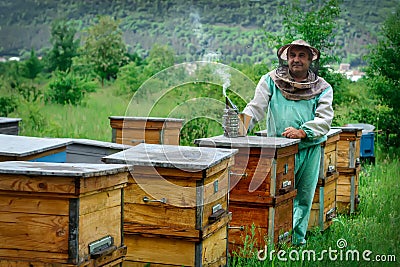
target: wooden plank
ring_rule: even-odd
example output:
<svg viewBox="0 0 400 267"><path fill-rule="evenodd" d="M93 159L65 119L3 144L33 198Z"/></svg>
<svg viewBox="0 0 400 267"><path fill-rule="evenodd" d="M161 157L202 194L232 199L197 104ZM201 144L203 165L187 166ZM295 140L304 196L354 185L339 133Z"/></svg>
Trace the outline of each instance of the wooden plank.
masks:
<svg viewBox="0 0 400 267"><path fill-rule="evenodd" d="M0 194L0 212L28 213L37 214L54 214L67 216L69 214L68 203L67 199L48 198L35 196L26 195L22 195L16 196L13 194Z"/></svg>
<svg viewBox="0 0 400 267"><path fill-rule="evenodd" d="M124 227L124 233L130 235L128 234L132 234L149 237L155 237L170 238L183 239L189 241L196 242L200 241L200 237L201 235L199 230L194 229L194 227L190 228L176 228L168 226L151 225L147 224L134 223L126 222L123 227Z"/></svg>
<svg viewBox="0 0 400 267"><path fill-rule="evenodd" d="M228 261L227 252L227 226L221 228L216 232L212 235L205 239L202 245L201 262L203 266L226 266ZM200 257L200 255L197 256Z"/></svg>
<svg viewBox="0 0 400 267"><path fill-rule="evenodd" d="M205 177L209 177L226 169L229 167L233 166L235 163L235 157L231 157L229 158L224 160L217 164L206 169Z"/></svg>
<svg viewBox="0 0 400 267"><path fill-rule="evenodd" d="M58 262L49 262L39 261L41 260L37 258L35 259L28 259L24 260L20 259L0 259L0 267L56 267L54 266L61 267L75 267L78 265L72 264L62 264ZM87 267L84 265L82 265L82 267Z"/></svg>
<svg viewBox="0 0 400 267"><path fill-rule="evenodd" d="M228 195L229 185L229 178L228 174L229 170L228 168L219 173L215 174L205 179L206 180L203 187L204 197L204 204L208 204L208 203L221 201L223 202L227 202L226 199Z"/></svg>
<svg viewBox="0 0 400 267"><path fill-rule="evenodd" d="M24 254L31 259L34 259L37 252L47 253L48 257L52 258L52 253L68 254L68 216L32 214L9 212L0 212L0 240L2 240L2 245L0 251L0 258L8 255L4 254L4 250L16 250L21 251L25 250Z"/></svg>
<svg viewBox="0 0 400 267"><path fill-rule="evenodd" d="M120 187L124 187L128 181L129 172L120 172L115 174L111 175L96 176L92 177L83 178L79 180L79 184L75 187L77 187L76 193L79 194L86 194L91 192L93 193L97 193L97 191L101 190L105 190L109 188L114 188L120 186Z"/></svg>
<svg viewBox="0 0 400 267"><path fill-rule="evenodd" d="M45 193L68 194L75 194L75 179L68 177L55 177L49 180L48 176L36 176L22 175L6 174L2 174L0 181L0 190L11 191L36 192Z"/></svg>
<svg viewBox="0 0 400 267"><path fill-rule="evenodd" d="M124 261L124 256L126 253L126 247L120 247L112 253L95 259L91 259L77 265L77 264L66 263L66 259L61 261L56 259L48 260L50 259L43 259L39 258L41 253L34 259L28 259L24 260L20 258L6 259L0 259L0 267L99 267L97 266L107 267L120 266L119 264Z"/></svg>
<svg viewBox="0 0 400 267"><path fill-rule="evenodd" d="M122 201L122 196L121 189L113 189L115 190L110 190L91 195L88 195L80 198L79 211L80 215L84 215L102 210L107 209L114 207L121 207Z"/></svg>
<svg viewBox="0 0 400 267"><path fill-rule="evenodd" d="M332 221L327 221L327 213L336 208L337 178L339 177L336 175L332 175L327 179L323 185L317 185L313 201L308 227L309 230L315 227L322 227L321 231L324 230L331 225ZM323 202L321 202L321 197L322 197ZM321 212L322 214L322 222L321 219ZM321 196L321 192L324 194Z"/></svg>
<svg viewBox="0 0 400 267"><path fill-rule="evenodd" d="M134 223L147 225L158 226L161 228L165 227L178 228L184 228L189 229L193 228L196 224L196 212L194 207L186 208L179 208L165 204L156 203L142 204L124 203L124 209L125 223Z"/></svg>
<svg viewBox="0 0 400 267"><path fill-rule="evenodd" d="M337 166L340 167L348 168L352 168L356 167L357 159L359 159L360 155L360 140L359 138L355 140L346 141L348 140L342 141L341 139L338 143L337 151Z"/></svg>
<svg viewBox="0 0 400 267"><path fill-rule="evenodd" d="M235 157L235 164L232 168L232 172L236 174L231 178L231 184L233 188L231 187L230 199L235 200L240 200L245 197L249 197L249 202L254 201L253 198L257 198L261 197L268 196L270 191L271 169L273 158L260 158L256 156L251 156L249 157ZM239 174L246 174L243 176L237 175ZM249 194L251 190L254 194Z"/></svg>
<svg viewBox="0 0 400 267"><path fill-rule="evenodd" d="M227 212L217 221L211 224L206 225L203 229L201 235L203 240L209 237L221 228L225 228L226 232L227 230L226 226L227 227L232 218L232 214L229 212Z"/></svg>
<svg viewBox="0 0 400 267"><path fill-rule="evenodd" d="M143 264L147 263L158 264L162 264L184 266L195 266L195 243L183 240L167 238L146 237L127 234L125 236L125 243L128 247L128 251L126 257L126 264L131 264L128 262L138 262Z"/></svg>
<svg viewBox="0 0 400 267"><path fill-rule="evenodd" d="M196 207L196 189L193 185L193 182L188 180L164 179L163 177L142 177L135 175L136 179L134 182L129 184L127 188L125 188L125 194L124 198L125 204L141 204L149 206L155 205L158 203L150 203L146 204L143 200L144 197L148 197L152 200L166 198L167 203L173 206L182 207ZM127 213L126 216L130 217Z"/></svg>
<svg viewBox="0 0 400 267"><path fill-rule="evenodd" d="M89 254L88 247L89 243L100 239L109 235L114 238L114 243L117 247L121 246L122 242L122 231L121 227L122 225L121 206L115 206L85 214L79 216L79 236L78 255L80 259L84 259Z"/></svg>
<svg viewBox="0 0 400 267"><path fill-rule="evenodd" d="M285 157L289 156L290 155L296 154L298 151L298 144L295 144L293 145L281 148L278 148L276 151L276 158Z"/></svg>
<svg viewBox="0 0 400 267"><path fill-rule="evenodd" d="M334 170L338 169L337 168L337 151L334 147L334 149L329 149L329 147L326 148L329 150L325 150L323 164L323 177L329 176L328 175L328 170L331 165Z"/></svg>
<svg viewBox="0 0 400 267"><path fill-rule="evenodd" d="M148 129L152 129L173 128L181 128L183 123L183 119L182 121L168 121L169 119L167 118L158 120L158 121L153 120L150 118L144 118L142 119L138 118L133 120L128 119L120 120L111 120L111 126L114 128L121 128L125 129L127 128Z"/></svg>
<svg viewBox="0 0 400 267"><path fill-rule="evenodd" d="M187 171L182 169L176 168L153 167L145 166L135 165L133 169L133 171L131 171L132 175L136 176L138 176L133 178L137 179L135 178L139 178L142 176L164 177L169 180L170 180L175 183L176 181L172 179L174 178L178 180L177 178L188 179L190 180L197 179L199 180L203 178L203 172L201 171ZM191 183L195 184L195 182L191 180Z"/></svg>
<svg viewBox="0 0 400 267"><path fill-rule="evenodd" d="M293 219L293 202L294 196L293 196L282 201L276 206L249 206L248 203L230 203L229 209L232 214L232 221L230 222L230 226L235 228L229 230L229 243L232 244L231 247L235 247L243 245L245 235L248 234L253 224L256 227L255 232L257 245L263 247L268 237L267 236L269 232L273 234L273 236L269 236L274 242L278 242L279 236L283 233L288 232L292 229ZM269 229L270 225L274 225L274 229ZM243 227L245 231L240 231L239 227Z"/></svg>

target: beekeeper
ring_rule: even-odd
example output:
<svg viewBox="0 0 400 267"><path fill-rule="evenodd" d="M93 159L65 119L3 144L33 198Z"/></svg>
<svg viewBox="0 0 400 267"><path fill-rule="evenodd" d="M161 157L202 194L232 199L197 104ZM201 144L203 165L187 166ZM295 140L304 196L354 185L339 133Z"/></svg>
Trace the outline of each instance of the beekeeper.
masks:
<svg viewBox="0 0 400 267"><path fill-rule="evenodd" d="M313 199L318 179L321 151L320 143L326 140L326 135L330 128L334 113L332 108L333 92L331 85L317 75L320 51L302 40L296 40L289 44L285 45L278 49L277 53L280 64L278 68L262 76L255 90L254 98L248 103L243 112L251 117L249 129L253 128L256 123L267 116L267 132L269 136L301 139L295 162L295 187L297 191L297 195L294 201L293 236L293 245L303 245L307 242L305 238Z"/></svg>

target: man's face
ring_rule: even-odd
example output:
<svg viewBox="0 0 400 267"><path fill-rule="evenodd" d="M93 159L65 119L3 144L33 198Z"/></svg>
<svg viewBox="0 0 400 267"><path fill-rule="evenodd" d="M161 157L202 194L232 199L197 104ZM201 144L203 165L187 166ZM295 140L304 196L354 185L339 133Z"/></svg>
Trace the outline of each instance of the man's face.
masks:
<svg viewBox="0 0 400 267"><path fill-rule="evenodd" d="M308 70L312 61L309 49L303 46L293 46L289 49L288 54L288 61L289 69L294 77L295 78L306 78Z"/></svg>

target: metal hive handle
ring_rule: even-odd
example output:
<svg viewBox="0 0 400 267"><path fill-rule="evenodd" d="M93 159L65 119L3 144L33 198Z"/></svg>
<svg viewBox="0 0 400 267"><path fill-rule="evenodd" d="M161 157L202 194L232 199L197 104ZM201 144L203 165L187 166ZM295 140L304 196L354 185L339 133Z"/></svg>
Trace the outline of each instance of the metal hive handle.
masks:
<svg viewBox="0 0 400 267"><path fill-rule="evenodd" d="M143 198L143 202L147 203L156 202L165 204L167 203L167 199L166 198L162 198L158 200L156 199L150 199L149 197L145 196Z"/></svg>

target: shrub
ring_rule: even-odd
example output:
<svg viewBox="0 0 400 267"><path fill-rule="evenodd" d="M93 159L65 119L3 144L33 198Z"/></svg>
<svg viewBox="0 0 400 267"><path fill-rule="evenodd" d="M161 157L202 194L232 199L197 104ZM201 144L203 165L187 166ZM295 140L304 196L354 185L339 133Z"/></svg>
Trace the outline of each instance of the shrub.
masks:
<svg viewBox="0 0 400 267"><path fill-rule="evenodd" d="M15 99L11 97L7 96L2 96L4 97L0 97L0 116L7 117L11 112L15 111L17 107L17 103Z"/></svg>
<svg viewBox="0 0 400 267"><path fill-rule="evenodd" d="M86 93L90 92L94 92L97 86L97 83L87 81L87 79L80 76L76 75L72 72L68 72L56 71L53 79L49 84L49 90L46 96L46 100L51 102L66 105L64 104L69 104L76 105L80 104L84 97Z"/></svg>

